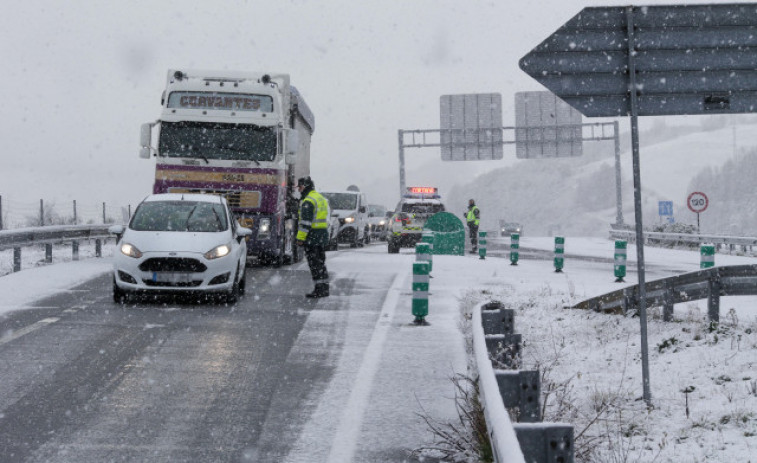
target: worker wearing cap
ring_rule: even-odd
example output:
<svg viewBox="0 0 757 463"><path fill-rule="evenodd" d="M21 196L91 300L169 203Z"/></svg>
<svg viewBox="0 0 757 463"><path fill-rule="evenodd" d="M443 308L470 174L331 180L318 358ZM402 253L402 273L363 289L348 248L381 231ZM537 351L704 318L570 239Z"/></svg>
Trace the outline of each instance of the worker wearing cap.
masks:
<svg viewBox="0 0 757 463"><path fill-rule="evenodd" d="M465 215L467 223L469 230L471 245L472 245L471 253L476 253L478 245L478 232L480 220L480 212L479 208L475 204L474 199L470 199L468 209Z"/></svg>
<svg viewBox="0 0 757 463"><path fill-rule="evenodd" d="M311 293L305 295L309 298L329 297L329 287L328 272L326 266L326 250L329 241L328 224L330 212L328 201L322 195L315 191L313 180L309 176L298 179L298 188L301 200L299 212L299 222L297 236L297 244L304 247L305 253L315 287Z"/></svg>

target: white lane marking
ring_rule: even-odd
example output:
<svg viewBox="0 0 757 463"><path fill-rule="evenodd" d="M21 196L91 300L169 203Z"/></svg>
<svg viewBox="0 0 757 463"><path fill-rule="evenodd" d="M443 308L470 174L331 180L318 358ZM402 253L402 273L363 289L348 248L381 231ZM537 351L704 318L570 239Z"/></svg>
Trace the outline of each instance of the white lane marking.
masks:
<svg viewBox="0 0 757 463"><path fill-rule="evenodd" d="M381 310L377 323L367 347L347 404L342 413L339 426L332 442L329 456L327 461L331 463L341 463L353 460L354 455L362 424L364 412L368 405L374 377L378 369L384 344L396 309L397 303L405 282L409 275L409 269L396 276L389 290Z"/></svg>
<svg viewBox="0 0 757 463"><path fill-rule="evenodd" d="M40 320L31 325L16 331L9 335L0 339L0 346L7 343L47 325L57 322L60 319L56 317L51 317Z"/></svg>

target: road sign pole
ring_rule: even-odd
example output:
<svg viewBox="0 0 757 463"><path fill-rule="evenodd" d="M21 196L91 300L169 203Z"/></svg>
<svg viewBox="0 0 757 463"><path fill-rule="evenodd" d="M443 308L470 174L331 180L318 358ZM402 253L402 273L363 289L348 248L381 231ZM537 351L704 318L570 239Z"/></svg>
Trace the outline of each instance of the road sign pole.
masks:
<svg viewBox="0 0 757 463"><path fill-rule="evenodd" d="M405 166L404 145L404 134L402 129L398 130L399 148L399 197L402 198L402 196L406 191Z"/></svg>
<svg viewBox="0 0 757 463"><path fill-rule="evenodd" d="M616 225L623 225L621 181L620 149L619 132L619 125L618 121L614 121L614 134L615 156L616 191L616 206L617 210L616 221Z"/></svg>
<svg viewBox="0 0 757 463"><path fill-rule="evenodd" d="M638 275L640 324L643 386L643 398L648 406L651 405L647 329L646 296L645 284L644 245L642 220L639 143L638 122L638 95L639 89L637 88L635 58L636 49L634 33L634 6L626 6L628 53L629 87L630 98L633 170L636 236L637 262Z"/></svg>

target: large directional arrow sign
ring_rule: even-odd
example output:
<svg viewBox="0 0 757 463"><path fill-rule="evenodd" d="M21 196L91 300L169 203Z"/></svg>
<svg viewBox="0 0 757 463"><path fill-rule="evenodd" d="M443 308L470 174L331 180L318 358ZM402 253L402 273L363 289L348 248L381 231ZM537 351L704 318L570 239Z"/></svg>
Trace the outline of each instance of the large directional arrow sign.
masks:
<svg viewBox="0 0 757 463"><path fill-rule="evenodd" d="M636 89L636 115L668 115L742 113L757 112L757 4L736 4L647 6L641 7L590 7L583 10L520 60L520 68L584 115L591 117L609 117L631 115L631 85Z"/></svg>

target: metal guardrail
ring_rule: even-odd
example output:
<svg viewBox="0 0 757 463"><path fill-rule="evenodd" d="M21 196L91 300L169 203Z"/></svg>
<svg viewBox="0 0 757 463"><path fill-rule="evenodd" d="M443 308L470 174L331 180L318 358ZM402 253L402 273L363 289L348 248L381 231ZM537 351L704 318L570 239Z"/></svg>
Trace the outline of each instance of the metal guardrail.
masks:
<svg viewBox="0 0 757 463"><path fill-rule="evenodd" d="M70 242L72 246L73 259L78 261L78 244L80 240L96 239L96 256L101 258L101 240L114 236L107 232L110 224L106 225L89 225L51 226L27 228L8 230L0 230L0 251L13 249L13 272L21 270L21 248L37 245L46 245L46 263L52 263L52 245Z"/></svg>
<svg viewBox="0 0 757 463"><path fill-rule="evenodd" d="M573 428L571 424L543 422L540 413L540 376L538 370L528 371L519 370L520 358L521 334L514 334L514 310L504 308L501 303L494 301L475 306L472 317L473 349L479 375L479 393L495 463L538 463L557 462L572 463L574 459ZM517 410L518 423L511 422L508 408ZM505 370L493 368L492 358L509 369Z"/></svg>
<svg viewBox="0 0 757 463"><path fill-rule="evenodd" d="M643 232L645 242L674 243L686 243L690 244L709 243L718 245L750 247L757 246L757 237L743 237L720 235L705 235L697 234L677 233ZM635 241L636 236L634 231L630 230L620 230L614 229L610 231L610 237L614 239L624 239L630 242Z"/></svg>
<svg viewBox="0 0 757 463"><path fill-rule="evenodd" d="M719 322L720 296L757 295L757 265L744 265L742 266L727 266L715 267L648 282L645 284L647 306L663 306L663 320L672 321L674 304L708 298L708 316L711 321ZM599 312L625 313L638 309L639 295L638 284L585 300L568 308L593 310Z"/></svg>

